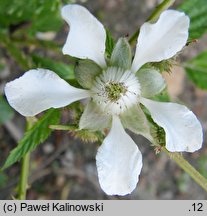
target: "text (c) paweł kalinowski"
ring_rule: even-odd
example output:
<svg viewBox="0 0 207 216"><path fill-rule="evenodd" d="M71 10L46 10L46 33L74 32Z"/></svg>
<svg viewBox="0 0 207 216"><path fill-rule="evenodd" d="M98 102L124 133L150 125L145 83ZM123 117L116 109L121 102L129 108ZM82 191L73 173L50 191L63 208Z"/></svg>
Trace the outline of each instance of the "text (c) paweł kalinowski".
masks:
<svg viewBox="0 0 207 216"><path fill-rule="evenodd" d="M81 211L85 212L90 211L94 211L98 212L99 211L103 211L103 203L97 203L97 202L93 204L75 204L65 203L63 204L58 202L56 203L36 204L20 203L20 211Z"/></svg>

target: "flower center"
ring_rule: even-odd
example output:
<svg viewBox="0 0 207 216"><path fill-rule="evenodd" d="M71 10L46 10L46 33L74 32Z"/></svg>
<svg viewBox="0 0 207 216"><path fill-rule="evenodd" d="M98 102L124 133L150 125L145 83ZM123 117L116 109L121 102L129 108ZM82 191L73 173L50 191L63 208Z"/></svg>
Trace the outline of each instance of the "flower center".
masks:
<svg viewBox="0 0 207 216"><path fill-rule="evenodd" d="M94 84L91 90L93 95L93 99L98 105L103 112L114 115L114 114L118 115L138 102L140 94L140 85L138 80L135 75L135 74L128 70L126 70L126 71L121 68L111 67L109 67L99 76L95 78Z"/></svg>
<svg viewBox="0 0 207 216"><path fill-rule="evenodd" d="M112 101L118 101L116 100L120 99L121 95L123 95L127 92L127 88L124 85L124 83L120 83L110 82L105 85L105 90L109 99Z"/></svg>

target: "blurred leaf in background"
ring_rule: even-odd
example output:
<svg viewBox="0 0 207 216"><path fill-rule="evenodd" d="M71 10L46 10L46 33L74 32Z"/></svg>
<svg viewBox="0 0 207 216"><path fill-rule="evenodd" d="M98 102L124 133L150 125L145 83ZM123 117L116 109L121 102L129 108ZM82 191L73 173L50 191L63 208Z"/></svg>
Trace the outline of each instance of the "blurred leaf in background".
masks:
<svg viewBox="0 0 207 216"><path fill-rule="evenodd" d="M200 171L202 175L204 175L205 178L207 178L207 159L206 154L204 154L198 159L199 171Z"/></svg>
<svg viewBox="0 0 207 216"><path fill-rule="evenodd" d="M190 23L189 38L190 40L197 39L201 38L206 31L207 33L207 1L205 0L186 0L177 8L183 11L190 16ZM184 66L190 80L192 80L194 84L198 87L202 89L207 89L207 51L204 51L196 57L195 57L184 64Z"/></svg>
<svg viewBox="0 0 207 216"><path fill-rule="evenodd" d="M54 61L53 59L42 57L38 55L32 55L33 62L35 63L36 67L40 67L54 71L57 74L63 79L65 80L69 80L74 79L74 66L61 62Z"/></svg>
<svg viewBox="0 0 207 216"><path fill-rule="evenodd" d="M10 30L13 30L20 25L24 25L27 26L27 33L32 34L36 33L38 31L42 32L51 31L58 31L62 25L62 20L60 16L60 12L61 0L31 0L27 1L23 0L8 0L4 1L0 1L0 23L2 28L6 28L10 27Z"/></svg>
<svg viewBox="0 0 207 216"><path fill-rule="evenodd" d="M205 51L200 54L186 63L185 64L185 68L189 78L193 81L195 85L202 89L207 89L207 51Z"/></svg>
<svg viewBox="0 0 207 216"><path fill-rule="evenodd" d="M8 176L4 173L0 173L0 188L1 188L5 187L8 182Z"/></svg>
<svg viewBox="0 0 207 216"><path fill-rule="evenodd" d="M186 0L177 8L180 10L184 11L190 18L190 23L189 38L192 39L197 39L201 37L207 30L207 1L205 0Z"/></svg>
<svg viewBox="0 0 207 216"><path fill-rule="evenodd" d="M60 119L60 111L57 109L50 109L33 125L31 129L27 130L23 137L19 142L18 146L10 152L10 153L2 169L5 169L21 159L25 154L33 150L37 147L37 145L45 141L51 133L52 131L49 127L49 125L56 124L58 124Z"/></svg>
<svg viewBox="0 0 207 216"><path fill-rule="evenodd" d="M14 111L13 110L9 105L5 99L4 100L3 96L0 95L0 125L11 119L14 115Z"/></svg>

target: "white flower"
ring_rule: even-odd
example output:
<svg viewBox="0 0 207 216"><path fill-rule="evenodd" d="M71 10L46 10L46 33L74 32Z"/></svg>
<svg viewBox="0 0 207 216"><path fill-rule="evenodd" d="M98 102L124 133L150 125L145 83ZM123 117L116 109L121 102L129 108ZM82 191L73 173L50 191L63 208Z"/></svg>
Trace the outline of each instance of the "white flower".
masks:
<svg viewBox="0 0 207 216"><path fill-rule="evenodd" d="M193 152L201 148L202 142L202 129L200 124L195 115L189 110L185 106L173 103L166 103L158 102L147 99L154 94L159 93L164 87L165 83L161 75L155 70L147 69L143 71L143 69L139 70L141 66L148 62L156 62L171 58L173 56L185 46L188 37L189 19L184 13L172 10L167 10L163 12L158 20L155 24L145 23L141 27L137 43L135 55L132 63L124 58L116 58L119 53L119 48L123 45L129 46L123 38L119 40L112 54L112 66L105 60L105 51L106 33L103 26L88 10L81 6L73 4L63 7L62 12L63 18L67 21L70 26L70 32L63 48L63 53L82 59L90 59L97 63L96 67L99 69L97 73L89 70L84 75L87 79L82 78L83 85L89 88L86 90L75 88L59 77L54 72L43 69L30 70L18 79L8 83L5 88L5 94L11 106L24 116L33 116L43 111L52 107L56 108L63 107L83 98L92 98L86 107L80 121L80 129L84 128L94 130L100 130L111 125L110 131L99 148L96 158L98 171L98 175L101 187L108 195L125 195L131 193L136 187L142 166L142 156L137 146L127 133L125 132L124 127L141 134L145 136L150 140L152 139L148 132L149 128L144 114L139 106L139 103L143 104L149 111L154 121L164 129L166 136L166 148L170 151L184 151ZM117 60L119 67L116 66Z"/></svg>

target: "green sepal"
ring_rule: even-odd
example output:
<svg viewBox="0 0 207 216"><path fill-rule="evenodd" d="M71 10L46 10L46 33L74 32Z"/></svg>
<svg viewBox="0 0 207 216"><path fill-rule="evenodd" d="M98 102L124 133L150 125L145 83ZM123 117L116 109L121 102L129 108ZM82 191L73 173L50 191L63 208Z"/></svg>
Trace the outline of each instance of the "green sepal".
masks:
<svg viewBox="0 0 207 216"><path fill-rule="evenodd" d="M99 131L82 130L75 130L77 131L73 131L69 132L73 137L79 139L84 142L89 142L91 143L96 142L100 141L98 142L103 142L104 137L103 133L102 133Z"/></svg>
<svg viewBox="0 0 207 216"><path fill-rule="evenodd" d="M148 110L144 107L143 111L146 117L149 124L151 137L152 137L152 145L157 146L165 146L166 144L166 135L164 129L154 122L154 121L151 116L151 115Z"/></svg>
<svg viewBox="0 0 207 216"><path fill-rule="evenodd" d="M132 58L131 48L126 38L120 38L116 44L114 50L113 50L110 62L111 67L112 66L119 67L127 70L131 68L131 64Z"/></svg>
<svg viewBox="0 0 207 216"><path fill-rule="evenodd" d="M147 138L150 141L152 141L152 137L151 137L149 124L147 119L144 113L141 108L138 104L136 104L120 115L121 121L124 127L137 134L140 134Z"/></svg>
<svg viewBox="0 0 207 216"><path fill-rule="evenodd" d="M102 70L99 65L97 65L94 61L87 59L85 60L79 60L76 64L74 69L75 73L75 77L80 85L84 88L89 89L91 88L96 76L100 74L102 71Z"/></svg>
<svg viewBox="0 0 207 216"><path fill-rule="evenodd" d="M111 122L111 116L103 113L98 107L95 102L91 101L87 104L87 105L80 119L79 124L79 129L86 129L94 131L101 130L109 127Z"/></svg>
<svg viewBox="0 0 207 216"><path fill-rule="evenodd" d="M144 97L151 97L161 92L166 86L164 78L162 76L159 71L153 68L144 68L140 70L136 73L136 75L140 83L141 87L141 95Z"/></svg>
<svg viewBox="0 0 207 216"><path fill-rule="evenodd" d="M158 70L162 73L162 72L166 72L170 73L173 65L175 61L175 58L170 58L170 59L159 61L161 62L155 62L147 63L146 66L149 67L153 67Z"/></svg>
<svg viewBox="0 0 207 216"><path fill-rule="evenodd" d="M62 130L67 131L71 134L70 135L83 141L84 142L95 142L99 141L102 142L104 138L104 136L102 132L98 131L85 130L85 129L80 130L77 125L50 125L49 128L55 130Z"/></svg>

